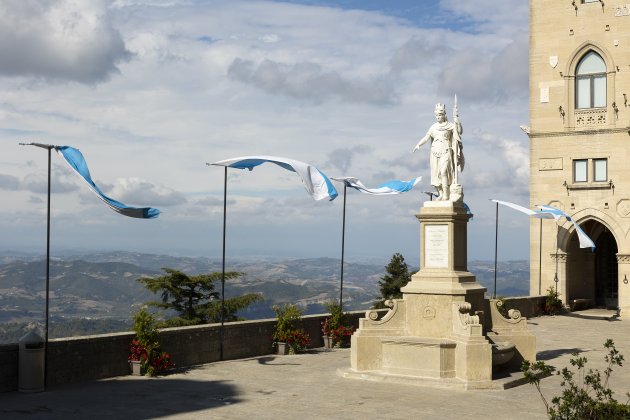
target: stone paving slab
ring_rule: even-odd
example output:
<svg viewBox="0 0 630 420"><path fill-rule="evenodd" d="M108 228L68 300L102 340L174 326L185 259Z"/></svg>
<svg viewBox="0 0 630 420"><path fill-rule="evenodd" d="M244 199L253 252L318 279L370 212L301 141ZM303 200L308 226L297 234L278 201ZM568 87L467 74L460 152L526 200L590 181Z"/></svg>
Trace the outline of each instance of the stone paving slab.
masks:
<svg viewBox="0 0 630 420"><path fill-rule="evenodd" d="M176 419L253 419L289 418L372 419L486 419L546 419L543 403L533 386L525 385L505 390L480 390L468 391L418 386L408 386L341 378L336 372L349 366L350 353L348 349L327 350L318 349L306 354L290 356L270 356L208 364L184 370L159 378L134 377L128 376L52 388L43 393L27 394L17 392L0 394L0 419L149 419L153 418ZM530 327L537 337L538 358L558 368L566 367L573 351L582 351L588 359L590 367L604 369L603 342L610 337L630 362L630 322L564 316L531 318ZM630 368L624 367L613 371L611 385L618 400L625 402L624 394L630 390ZM543 378L542 389L548 399L560 393L559 377Z"/></svg>

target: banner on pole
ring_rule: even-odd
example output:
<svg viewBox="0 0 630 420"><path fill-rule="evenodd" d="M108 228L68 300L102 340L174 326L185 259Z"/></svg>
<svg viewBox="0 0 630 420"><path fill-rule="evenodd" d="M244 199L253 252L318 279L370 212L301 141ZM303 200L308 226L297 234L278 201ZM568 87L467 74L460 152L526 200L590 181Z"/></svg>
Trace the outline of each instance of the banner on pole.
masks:
<svg viewBox="0 0 630 420"><path fill-rule="evenodd" d="M387 195L404 193L411 190L417 184L421 181L422 177L418 177L408 181L392 180L384 183L374 188L367 188L358 178L352 177L333 177L332 179L336 181L343 182L345 185L363 193L374 195Z"/></svg>
<svg viewBox="0 0 630 420"><path fill-rule="evenodd" d="M147 207L142 208L132 207L126 205L105 195L92 179L86 162L82 154L78 149L68 146L54 146L55 150L61 155L72 169L81 177L85 180L91 190L106 204L113 210L120 214L130 217L148 219L157 218L161 212L157 208Z"/></svg>
<svg viewBox="0 0 630 420"><path fill-rule="evenodd" d="M305 188L314 200L321 200L326 198L331 201L335 199L338 194L331 181L325 174L315 167L307 163L287 158L268 156L247 156L245 157L240 157L223 160L214 163L211 165L223 166L240 169L247 169L251 171L255 167L267 162L275 164L285 169L296 173L300 176Z"/></svg>
<svg viewBox="0 0 630 420"><path fill-rule="evenodd" d="M568 215L561 210L551 206L545 205L538 205L542 212L552 215L557 222L561 217L565 217L567 221L571 222L576 229L576 233L578 237L580 248L591 248L593 251L596 247L593 241L586 234L576 222Z"/></svg>

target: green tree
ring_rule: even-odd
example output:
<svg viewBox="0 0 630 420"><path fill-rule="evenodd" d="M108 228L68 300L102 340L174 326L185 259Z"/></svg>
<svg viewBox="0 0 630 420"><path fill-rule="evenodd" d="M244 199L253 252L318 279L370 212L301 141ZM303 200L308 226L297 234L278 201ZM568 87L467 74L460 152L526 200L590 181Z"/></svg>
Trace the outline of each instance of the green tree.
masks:
<svg viewBox="0 0 630 420"><path fill-rule="evenodd" d="M194 325L221 321L221 306L220 295L215 289L215 282L221 282L221 272L214 272L192 276L171 268L161 268L167 274L156 277L142 277L137 280L154 293L160 293L162 301L151 301L146 304L163 309L175 311L179 316L164 321L164 326ZM258 294L247 294L241 296L225 299L224 316L225 321L235 321L241 319L236 316L237 311L244 309L254 302L262 300L262 296ZM244 273L236 272L225 272L226 281L240 277Z"/></svg>
<svg viewBox="0 0 630 420"><path fill-rule="evenodd" d="M402 298L402 294L400 290L403 287L412 279L403 256L399 253L395 253L386 267L385 266L387 274L383 276L379 282L381 296L379 300L375 302L374 307L377 309L386 307L384 302L389 299L398 299Z"/></svg>

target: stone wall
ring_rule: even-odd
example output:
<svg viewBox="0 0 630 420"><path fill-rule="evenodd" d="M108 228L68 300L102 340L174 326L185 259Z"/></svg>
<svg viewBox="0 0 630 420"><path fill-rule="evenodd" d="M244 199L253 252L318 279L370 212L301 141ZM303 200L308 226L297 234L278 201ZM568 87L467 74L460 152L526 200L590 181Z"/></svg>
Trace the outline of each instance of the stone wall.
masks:
<svg viewBox="0 0 630 420"><path fill-rule="evenodd" d="M130 370L127 360L130 342L134 336L133 332L55 339L49 340L47 385L52 386L67 383L72 383L130 374ZM221 352L220 337L221 332L220 323L204 325L164 329L159 332L163 350L170 352L177 367L184 367L219 361ZM228 360L259 356L274 353L272 337L275 325L275 319L225 323L223 359ZM0 392L13 391L18 389L18 359L19 351L18 344L0 345ZM303 318L303 327L310 336L312 341L311 347L322 347L321 324L327 315L309 315ZM352 326L358 327L358 319L364 316L365 311L357 311L348 313Z"/></svg>
<svg viewBox="0 0 630 420"><path fill-rule="evenodd" d="M508 309L515 309L520 311L523 317L530 318L544 315L544 307L546 296L528 296L524 297L508 297L504 298L505 307Z"/></svg>
<svg viewBox="0 0 630 420"><path fill-rule="evenodd" d="M133 332L55 339L49 340L48 361L48 386L92 380L129 374L130 370L127 360L129 343L135 337ZM219 361L221 352L220 337L221 330L219 323L195 326L171 328L160 330L160 337L163 350L170 352L178 368ZM274 353L272 336L275 324L275 319L260 320L225 323L224 337L223 360L230 360L265 355ZM18 387L18 358L19 350L17 344L0 345L0 392L15 391ZM510 309L519 309L524 317L533 317L541 315L545 297L541 296L527 297L505 298L506 306ZM303 327L312 339L311 347L322 347L321 324L328 315L308 315L303 318ZM358 328L358 320L364 316L365 311L348 312L352 325Z"/></svg>
<svg viewBox="0 0 630 420"><path fill-rule="evenodd" d="M9 344L7 345L0 345L0 392L11 391L17 389L18 379L18 344Z"/></svg>

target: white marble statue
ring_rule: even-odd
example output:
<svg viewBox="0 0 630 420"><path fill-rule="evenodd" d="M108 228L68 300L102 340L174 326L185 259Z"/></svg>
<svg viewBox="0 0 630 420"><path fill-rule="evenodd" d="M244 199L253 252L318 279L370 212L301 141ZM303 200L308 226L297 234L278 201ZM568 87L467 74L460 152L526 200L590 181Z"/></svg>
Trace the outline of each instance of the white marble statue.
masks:
<svg viewBox="0 0 630 420"><path fill-rule="evenodd" d="M437 190L437 200L444 201L462 202L463 198L462 188L458 181L458 171L463 171L464 165L463 145L461 137L463 130L459 118L457 106L457 96L455 102L453 112L453 122L448 121L444 104L438 103L435 107L435 115L437 122L430 127L427 133L417 144L412 151L414 152L431 139L430 159L431 183Z"/></svg>

